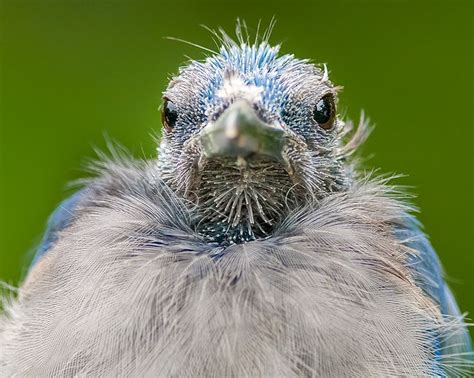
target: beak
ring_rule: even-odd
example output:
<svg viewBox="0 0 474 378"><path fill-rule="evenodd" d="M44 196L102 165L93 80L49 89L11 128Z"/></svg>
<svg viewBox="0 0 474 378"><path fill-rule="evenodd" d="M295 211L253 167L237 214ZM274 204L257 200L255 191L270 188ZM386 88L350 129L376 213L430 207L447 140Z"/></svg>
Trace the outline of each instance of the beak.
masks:
<svg viewBox="0 0 474 378"><path fill-rule="evenodd" d="M204 156L208 158L222 157L233 158L247 158L251 156L260 156L268 158L272 160L281 161L284 159L282 155L286 140L283 129L277 126L273 126L263 122L258 116L250 105L245 101L237 101L225 110L215 122L209 124L202 129L199 135L203 151Z"/></svg>

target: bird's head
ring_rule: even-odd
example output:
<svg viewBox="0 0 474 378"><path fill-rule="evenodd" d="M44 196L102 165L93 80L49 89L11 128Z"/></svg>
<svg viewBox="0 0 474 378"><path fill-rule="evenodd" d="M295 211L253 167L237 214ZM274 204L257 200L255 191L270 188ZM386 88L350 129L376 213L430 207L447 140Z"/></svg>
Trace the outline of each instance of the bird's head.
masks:
<svg viewBox="0 0 474 378"><path fill-rule="evenodd" d="M222 243L239 243L271 235L275 225L282 221L287 213L303 205L314 204L326 195L346 189L351 179L351 171L344 159L354 148L363 133L359 131L353 140L345 144L341 141L349 128L337 116L337 89L330 80L325 66L316 66L305 60L296 59L293 55L279 55L279 46L272 47L266 41L250 44L245 41L235 42L225 37L219 51L201 62L193 60L174 77L165 91L162 111L163 133L159 149L158 167L162 178L176 193L192 204L196 230L210 241Z"/></svg>

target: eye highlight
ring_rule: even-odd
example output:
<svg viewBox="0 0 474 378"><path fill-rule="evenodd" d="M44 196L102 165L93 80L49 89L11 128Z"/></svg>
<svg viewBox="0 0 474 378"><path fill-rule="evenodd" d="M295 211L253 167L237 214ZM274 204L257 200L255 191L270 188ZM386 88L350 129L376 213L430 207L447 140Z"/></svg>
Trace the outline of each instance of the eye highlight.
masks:
<svg viewBox="0 0 474 378"><path fill-rule="evenodd" d="M166 131L171 132L173 129L175 125L178 118L178 113L176 105L170 100L166 98L165 97L162 112L161 117L162 115L162 123L166 130Z"/></svg>
<svg viewBox="0 0 474 378"><path fill-rule="evenodd" d="M313 111L313 118L318 124L322 129L328 130L332 128L334 124L336 110L335 107L334 97L330 94L326 94L318 101Z"/></svg>

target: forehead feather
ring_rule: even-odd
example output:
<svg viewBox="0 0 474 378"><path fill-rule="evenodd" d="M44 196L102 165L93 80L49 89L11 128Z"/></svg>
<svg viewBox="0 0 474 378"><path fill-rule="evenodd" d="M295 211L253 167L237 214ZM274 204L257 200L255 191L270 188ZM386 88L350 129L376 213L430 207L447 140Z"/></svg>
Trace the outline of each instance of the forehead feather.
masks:
<svg viewBox="0 0 474 378"><path fill-rule="evenodd" d="M164 95L178 102L189 102L193 96L206 104L227 92L239 88L245 91L242 85L250 86L247 91L255 93L264 92L277 93L286 98L293 92L298 92L302 95L309 91L314 91L315 87L320 86L331 87L330 83L325 72L304 59L298 59L289 54L278 56L280 45L272 46L265 42L256 45L238 44L222 46L218 54L209 57L203 62L193 61L187 66L180 69L179 75L172 80ZM229 85L230 81L234 84L232 89Z"/></svg>

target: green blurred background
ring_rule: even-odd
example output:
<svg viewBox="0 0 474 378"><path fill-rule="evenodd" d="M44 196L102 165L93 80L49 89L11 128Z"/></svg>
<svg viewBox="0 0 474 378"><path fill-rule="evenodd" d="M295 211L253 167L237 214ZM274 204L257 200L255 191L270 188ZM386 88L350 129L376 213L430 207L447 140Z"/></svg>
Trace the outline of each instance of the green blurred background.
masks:
<svg viewBox="0 0 474 378"><path fill-rule="evenodd" d="M421 211L419 215L445 267L448 279L464 311L474 314L473 202L473 1L286 1L162 1L47 1L2 0L1 14L0 255L0 280L17 285L30 259L27 253L40 238L48 215L68 193L67 183L84 175L84 163L95 156L94 147L105 148L105 134L127 146L137 156L155 156L155 144L150 136L160 128L159 103L168 79L186 59L185 55L201 59L204 54L196 48L162 38L168 36L183 38L205 46L214 46L210 34L198 25L221 26L233 33L236 17L244 18L253 30L260 18L266 26L273 15L278 20L270 41L283 43L282 51L327 63L335 82L345 87L341 96L340 109L351 118L358 119L361 109L365 110L377 127L364 148L368 167L380 167L381 171L407 174L398 183L411 185Z"/></svg>

